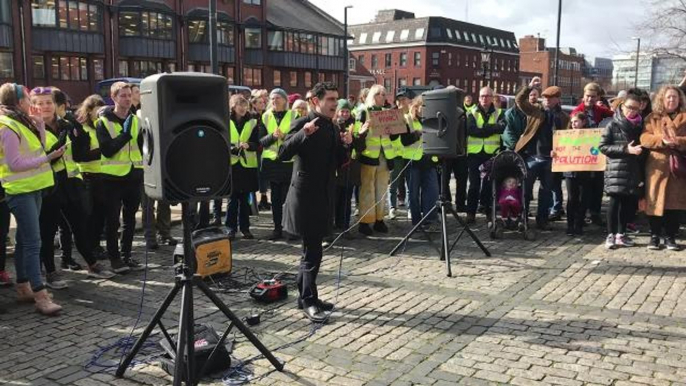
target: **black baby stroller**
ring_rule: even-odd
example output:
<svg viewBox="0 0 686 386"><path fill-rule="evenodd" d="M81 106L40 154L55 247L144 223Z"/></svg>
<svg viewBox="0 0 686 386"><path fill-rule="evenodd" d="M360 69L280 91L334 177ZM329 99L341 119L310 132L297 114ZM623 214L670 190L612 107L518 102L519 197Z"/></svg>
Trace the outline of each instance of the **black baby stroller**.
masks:
<svg viewBox="0 0 686 386"><path fill-rule="evenodd" d="M489 224L491 238L495 239L502 238L505 229L516 230L522 233L525 240L533 240L535 236L534 232L528 228L526 209L525 207L526 199L526 191L525 187L527 175L527 165L523 158L515 152L511 151L502 151L491 159L490 172L490 178L492 186L492 211ZM519 216L513 221L507 221L500 216L498 210L498 200L500 188L504 180L511 177L516 178L520 184L522 210Z"/></svg>

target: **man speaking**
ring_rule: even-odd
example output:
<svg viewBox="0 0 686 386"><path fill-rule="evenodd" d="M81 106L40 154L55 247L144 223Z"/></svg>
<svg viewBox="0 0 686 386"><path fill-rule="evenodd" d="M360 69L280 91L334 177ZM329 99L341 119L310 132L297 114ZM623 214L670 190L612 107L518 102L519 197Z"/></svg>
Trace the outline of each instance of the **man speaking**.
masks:
<svg viewBox="0 0 686 386"><path fill-rule="evenodd" d="M317 291L316 280L323 254L322 243L324 237L332 232L332 219L336 169L346 161L347 147L352 143L352 137L350 132L341 133L340 129L333 121L339 96L336 86L329 82L317 83L311 91L314 108L308 115L293 122L290 131L279 150L279 159L288 160L295 156L293 175L284 207L283 228L288 233L301 236L303 241L303 251L297 280L299 292L298 305L309 319L316 323L326 322L327 312L333 310L333 304L319 300Z"/></svg>

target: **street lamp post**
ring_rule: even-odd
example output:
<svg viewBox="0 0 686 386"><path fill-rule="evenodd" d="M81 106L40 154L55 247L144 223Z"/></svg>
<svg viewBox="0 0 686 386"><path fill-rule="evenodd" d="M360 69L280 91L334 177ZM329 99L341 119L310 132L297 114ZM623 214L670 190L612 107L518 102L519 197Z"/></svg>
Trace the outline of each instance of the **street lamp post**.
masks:
<svg viewBox="0 0 686 386"><path fill-rule="evenodd" d="M218 65L218 52L217 29L217 0L209 0L209 23L208 34L210 49L210 62L211 70L213 74L219 74Z"/></svg>
<svg viewBox="0 0 686 386"><path fill-rule="evenodd" d="M345 41L344 45L345 49L344 48L345 60L345 77L344 81L345 87L345 98L347 99L349 95L349 90L350 62L349 58L348 43L348 9L353 8L353 6L349 5L344 7L344 30L345 38L344 36Z"/></svg>
<svg viewBox="0 0 686 386"><path fill-rule="evenodd" d="M561 18L562 0L558 0L558 5L557 30L556 46L554 69L554 80L553 85L558 86L558 78L559 62L560 40Z"/></svg>
<svg viewBox="0 0 686 386"><path fill-rule="evenodd" d="M491 60L492 46L490 49L487 45L483 45L485 46L481 52L481 60L483 75L482 73L485 83L483 87L490 86L491 70Z"/></svg>
<svg viewBox="0 0 686 386"><path fill-rule="evenodd" d="M640 44L641 40L640 37L632 37L632 40L637 40L636 60L635 67L635 73L634 88L637 88L638 80L639 64L640 48Z"/></svg>

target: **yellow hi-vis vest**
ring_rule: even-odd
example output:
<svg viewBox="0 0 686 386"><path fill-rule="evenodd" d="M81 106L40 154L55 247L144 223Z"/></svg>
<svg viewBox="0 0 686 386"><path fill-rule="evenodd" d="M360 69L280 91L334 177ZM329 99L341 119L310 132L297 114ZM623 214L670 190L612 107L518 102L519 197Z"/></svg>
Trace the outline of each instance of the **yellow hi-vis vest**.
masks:
<svg viewBox="0 0 686 386"><path fill-rule="evenodd" d="M139 131L139 121L137 117L133 115L133 121L130 133L131 137L130 141L117 152L113 157L109 158L103 155L101 158L101 173L120 177L125 176L131 171L132 167L141 169L143 168L142 155L137 142ZM102 116L100 119L105 126L111 138L115 138L119 136L123 129L122 125L111 121Z"/></svg>
<svg viewBox="0 0 686 386"><path fill-rule="evenodd" d="M361 154L367 158L378 159L382 150L386 160L396 158L396 153L394 145L389 136L381 135L373 135L371 128L367 132L365 140L365 150L363 150ZM357 120L355 124L353 135L357 137L359 136L359 132L362 126L362 121ZM370 113L368 109L365 109L366 115L365 114L367 120L371 119Z"/></svg>
<svg viewBox="0 0 686 386"><path fill-rule="evenodd" d="M479 138L471 136L468 136L467 147L467 154L477 154L483 151L488 154L495 154L500 149L501 143L501 134L494 134L485 138ZM480 110L478 108L470 110L470 114L475 117L477 126L479 129L483 128L485 122ZM498 118L501 113L501 108L496 108L494 113L489 118L488 124L492 125L496 123Z"/></svg>
<svg viewBox="0 0 686 386"><path fill-rule="evenodd" d="M93 174L97 173L101 173L101 161L102 160L98 159L93 161L78 163L79 167L82 173L89 173ZM84 125L83 127L85 132L89 135L90 141L90 150L99 149L99 144L96 133L96 130L90 126Z"/></svg>
<svg viewBox="0 0 686 386"><path fill-rule="evenodd" d="M408 146L405 146L404 149L403 158L416 161L421 159L423 155L423 142L421 139L416 142ZM410 114L406 114L405 118L408 123L414 131L422 131L422 123L418 120L414 120ZM435 162L438 162L438 157L434 156L430 159Z"/></svg>
<svg viewBox="0 0 686 386"><path fill-rule="evenodd" d="M12 172L9 167L9 162L6 158L2 147L0 145L0 181L7 194L12 195L16 195L34 192L53 186L54 182L53 171L48 160L40 165L36 168L30 170L19 172ZM29 129L21 123L6 116L0 116L0 130L11 130L19 136L19 154L23 157L31 158L45 156L46 154L40 139Z"/></svg>
<svg viewBox="0 0 686 386"><path fill-rule="evenodd" d="M230 137L232 146L238 147L239 143L246 143L248 142L253 131L256 126L256 119L252 119L246 122L241 133L239 134L236 126L233 120L230 121ZM248 168L257 168L258 164L256 152L240 149L239 155L231 154L231 165L234 165L240 161L241 166Z"/></svg>
<svg viewBox="0 0 686 386"><path fill-rule="evenodd" d="M272 110L268 110L262 115L262 120L267 130L267 134L272 135L278 127L285 136L290 130L291 122L294 118L294 112L291 110L287 110L286 113L278 125L276 119ZM265 159L276 160L278 155L278 151L283 141L279 139L270 146L264 149L262 153L262 158ZM283 161L286 162L293 162L293 160Z"/></svg>
<svg viewBox="0 0 686 386"><path fill-rule="evenodd" d="M55 173L60 172L66 169L68 178L77 178L82 179L80 169L73 159L72 146L71 142L68 138L65 147L65 151L62 157L51 165ZM58 138L50 131L46 129L46 148L50 149L58 142Z"/></svg>

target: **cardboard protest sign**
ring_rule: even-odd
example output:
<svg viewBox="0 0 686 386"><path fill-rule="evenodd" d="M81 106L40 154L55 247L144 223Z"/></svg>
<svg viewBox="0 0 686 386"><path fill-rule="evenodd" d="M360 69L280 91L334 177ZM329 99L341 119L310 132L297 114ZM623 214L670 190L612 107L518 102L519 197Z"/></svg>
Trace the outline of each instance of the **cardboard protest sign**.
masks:
<svg viewBox="0 0 686 386"><path fill-rule="evenodd" d="M553 141L553 149L555 153L552 164L552 172L558 172L591 171L605 171L606 165L606 156L600 153L599 146L603 129L573 129L571 130L558 130L554 132Z"/></svg>
<svg viewBox="0 0 686 386"><path fill-rule="evenodd" d="M406 122L403 115L402 111L397 109L388 109L390 110L374 111L370 111L371 119L371 123L370 123L373 135L379 135L402 134L407 132Z"/></svg>

